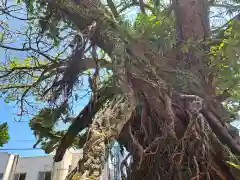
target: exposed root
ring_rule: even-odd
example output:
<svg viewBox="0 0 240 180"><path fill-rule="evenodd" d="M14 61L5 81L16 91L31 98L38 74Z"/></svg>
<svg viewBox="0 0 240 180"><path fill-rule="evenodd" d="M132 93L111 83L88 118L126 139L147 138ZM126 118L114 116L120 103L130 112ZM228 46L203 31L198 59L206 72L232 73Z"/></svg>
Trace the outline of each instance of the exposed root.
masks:
<svg viewBox="0 0 240 180"><path fill-rule="evenodd" d="M189 95L180 95L180 100L183 102L181 106L178 101L173 99L173 104L169 99L171 98L165 98L170 105L164 107L171 111L163 111L156 113L156 109L147 112L144 121L142 115L136 117L132 122L128 124L128 133L132 143L129 143L127 148L132 157L133 161L126 165L126 160L123 161L124 165L120 168L127 168L132 170L125 172L128 174L121 176L125 179L130 180L140 179L138 180L156 180L160 179L173 180L173 179L182 180L188 179L197 180L217 178L234 179L240 176L239 174L235 174L235 178L229 173L228 168L224 162L221 161L222 165L216 167L215 157L220 157L225 161L230 160L238 163L238 161L233 155L218 139L214 133L213 133L208 121L201 112L204 108L204 101L200 97ZM182 131L184 131L184 135L174 140L170 138L171 134L166 135L164 131L170 127L166 119L162 119L162 117L170 117L163 114L159 116L160 113L173 113L174 123L177 120L173 106L176 102L180 105L179 109L185 110L181 112L186 114L183 117L188 118L184 120L188 122L187 128ZM143 139L147 139L143 136L147 136L148 143ZM153 101L149 101L150 104ZM143 129L142 126L146 126Z"/></svg>

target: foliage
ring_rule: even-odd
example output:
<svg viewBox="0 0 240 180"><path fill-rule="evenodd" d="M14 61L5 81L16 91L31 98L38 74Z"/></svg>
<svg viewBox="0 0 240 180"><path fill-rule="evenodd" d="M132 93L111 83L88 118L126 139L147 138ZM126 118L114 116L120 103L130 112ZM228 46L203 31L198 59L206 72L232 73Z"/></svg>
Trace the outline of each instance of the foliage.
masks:
<svg viewBox="0 0 240 180"><path fill-rule="evenodd" d="M4 124L0 124L0 147L1 147L9 141L10 137L8 131L8 124L6 123L2 123Z"/></svg>
<svg viewBox="0 0 240 180"><path fill-rule="evenodd" d="M56 108L45 108L40 111L32 120L31 119L29 125L32 130L33 130L34 134L38 139L37 143L33 146L36 147L40 142L41 144L41 148L47 153L49 153L53 151L56 147L63 136L65 132L63 131L56 131L55 128L56 123L61 116L62 115L66 114L67 110L66 104L62 104L62 105Z"/></svg>
<svg viewBox="0 0 240 180"><path fill-rule="evenodd" d="M236 22L230 22L230 26L225 30L224 34L225 36L221 43L217 46L212 46L211 49L213 65L218 67L218 74L219 76L217 82L216 82L219 88L219 91L223 91L227 89L231 93L234 98L239 99L240 97L240 85L239 87L240 66L239 55L240 51L238 47L239 47L240 43L240 34L238 30L240 27L240 23L235 21Z"/></svg>
<svg viewBox="0 0 240 180"><path fill-rule="evenodd" d="M150 41L153 45L154 48L154 46L158 47L158 50L163 52L164 53L168 52L174 45L175 43L175 30L174 26L175 26L174 18L168 14L165 10L163 10L155 14L151 14L147 16L141 13L137 15L136 20L133 26L136 34L140 34L142 38L150 40Z"/></svg>

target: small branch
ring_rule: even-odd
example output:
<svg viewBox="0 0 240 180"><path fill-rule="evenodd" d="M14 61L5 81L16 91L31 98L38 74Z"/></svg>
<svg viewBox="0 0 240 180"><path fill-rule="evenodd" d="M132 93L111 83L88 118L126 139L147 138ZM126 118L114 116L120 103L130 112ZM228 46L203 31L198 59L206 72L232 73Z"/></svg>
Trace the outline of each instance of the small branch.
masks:
<svg viewBox="0 0 240 180"><path fill-rule="evenodd" d="M9 46L6 46L2 44L0 44L0 48L1 47L8 50L21 51L31 51L35 52L49 60L49 61L54 62L52 58L49 58L51 57L47 55L39 50L29 47L27 48L17 48Z"/></svg>
<svg viewBox="0 0 240 180"><path fill-rule="evenodd" d="M11 85L13 86L3 87L0 86L0 90L4 90L15 89L22 89L32 87L32 85Z"/></svg>
<svg viewBox="0 0 240 180"><path fill-rule="evenodd" d="M237 143L231 136L228 132L226 128L222 126L218 119L210 112L208 112L205 108L202 112L207 119L208 122L213 131L219 138L223 144L227 144L232 151L237 154L240 154L240 147Z"/></svg>
<svg viewBox="0 0 240 180"><path fill-rule="evenodd" d="M107 0L107 3L113 14L116 19L118 19L119 18L119 14L115 6L113 1L111 0Z"/></svg>
<svg viewBox="0 0 240 180"><path fill-rule="evenodd" d="M3 78L4 78L10 75L15 71L20 70L20 71L25 70L44 70L46 68L50 68L52 66L56 66L53 64L51 65L49 64L45 65L33 66L29 67L25 66L15 67L8 69L5 70L9 72L5 72L7 73L2 75L1 74L0 79Z"/></svg>
<svg viewBox="0 0 240 180"><path fill-rule="evenodd" d="M9 12L5 11L7 10L1 9L0 10L1 11L5 14L13 18L24 21L28 21L38 19L36 18L21 18L13 15ZM2 13L2 15L3 15L3 14Z"/></svg>
<svg viewBox="0 0 240 180"><path fill-rule="evenodd" d="M211 5L210 3L210 6L223 8L230 9L235 9L236 10L240 8L240 5L237 5L235 6L231 4L216 4L212 3Z"/></svg>
<svg viewBox="0 0 240 180"><path fill-rule="evenodd" d="M18 51L29 51L33 49L29 48L18 48L7 46L1 44L0 47L11 50Z"/></svg>
<svg viewBox="0 0 240 180"><path fill-rule="evenodd" d="M145 7L145 2L144 4L143 0L139 0L139 4L141 12L144 14L146 14Z"/></svg>

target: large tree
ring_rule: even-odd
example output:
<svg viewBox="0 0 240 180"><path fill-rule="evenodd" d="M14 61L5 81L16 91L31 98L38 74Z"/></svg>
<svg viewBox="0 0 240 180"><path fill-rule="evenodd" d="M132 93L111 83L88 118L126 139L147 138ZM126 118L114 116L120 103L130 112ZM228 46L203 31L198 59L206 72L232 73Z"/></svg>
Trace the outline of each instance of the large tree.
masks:
<svg viewBox="0 0 240 180"><path fill-rule="evenodd" d="M1 38L0 47L6 50L6 58L1 67L1 89L6 101L16 101L20 108L19 117L24 116L37 107L41 108L30 122L30 126L39 140L34 146L40 145L47 153L56 149L55 161L61 161L66 150L71 147L83 148L84 154L77 167L69 174L68 179L99 179L104 164L112 144L116 141L130 154L122 161L122 179L147 180L170 179L199 179L239 179L240 173L231 164L239 165L240 145L238 131L229 124L234 118L239 106L239 70L240 38L238 16L223 26L211 21L210 7L219 7L227 10L227 14L239 12L239 1L175 0L168 2L162 0L146 1L140 0L108 1L92 0L33 0L10 2L2 0L0 12L7 18L25 22L25 28L14 30L9 28L8 21L1 21ZM72 105L80 100L81 76L89 76L89 87L91 91L91 97L89 102L75 118L71 116ZM60 121L71 123L67 131L55 128Z"/></svg>

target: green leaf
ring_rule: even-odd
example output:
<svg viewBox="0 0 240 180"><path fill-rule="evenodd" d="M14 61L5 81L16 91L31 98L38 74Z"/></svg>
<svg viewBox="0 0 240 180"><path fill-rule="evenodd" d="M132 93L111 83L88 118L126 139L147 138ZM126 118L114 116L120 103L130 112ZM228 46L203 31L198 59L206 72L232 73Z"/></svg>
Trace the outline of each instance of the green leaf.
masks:
<svg viewBox="0 0 240 180"><path fill-rule="evenodd" d="M54 39L54 45L53 43L54 47L58 47L60 43L61 42L57 39Z"/></svg>
<svg viewBox="0 0 240 180"><path fill-rule="evenodd" d="M5 99L4 101L6 104L10 103L9 99Z"/></svg>
<svg viewBox="0 0 240 180"><path fill-rule="evenodd" d="M240 165L238 165L232 162L228 161L226 161L227 163L235 168L239 169L240 171Z"/></svg>
<svg viewBox="0 0 240 180"><path fill-rule="evenodd" d="M2 123L4 124L0 124L0 147L1 147L9 141L10 137L8 131L8 124L6 123Z"/></svg>
<svg viewBox="0 0 240 180"><path fill-rule="evenodd" d="M189 53L189 50L188 45L184 44L183 47L183 52L185 53Z"/></svg>
<svg viewBox="0 0 240 180"><path fill-rule="evenodd" d="M17 4L19 4L23 2L22 0L17 0Z"/></svg>

